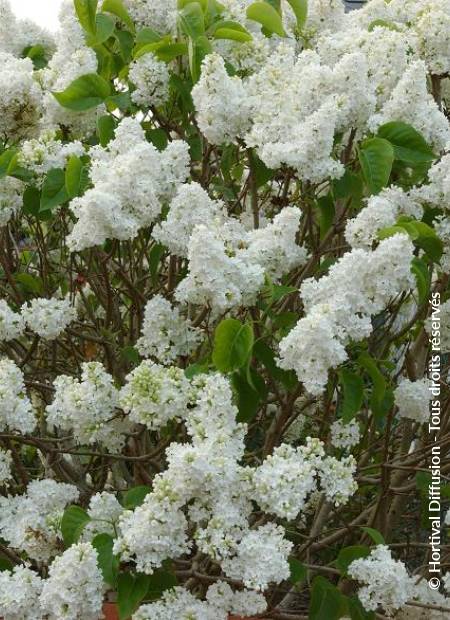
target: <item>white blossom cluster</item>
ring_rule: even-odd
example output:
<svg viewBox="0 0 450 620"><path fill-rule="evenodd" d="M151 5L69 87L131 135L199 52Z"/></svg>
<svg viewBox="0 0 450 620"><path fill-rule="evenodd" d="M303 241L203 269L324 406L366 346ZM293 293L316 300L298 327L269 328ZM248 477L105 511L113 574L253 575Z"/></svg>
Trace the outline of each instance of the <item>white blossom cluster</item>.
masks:
<svg viewBox="0 0 450 620"><path fill-rule="evenodd" d="M140 228L151 224L160 214L163 200L171 199L178 185L186 180L189 160L187 144L181 141L174 141L161 153L145 139L145 133L137 120L128 118L121 121L116 131L115 138L106 148L97 147L91 150L92 167L91 174L93 185L82 197L74 199L69 206L78 220L67 238L68 247L74 252L103 243L106 239L131 239L136 236Z"/></svg>
<svg viewBox="0 0 450 620"><path fill-rule="evenodd" d="M175 367L166 367L156 364L149 360L145 360L127 376L125 385L120 392L120 404L133 422L143 424L151 430L157 430L166 425L169 420L175 419L182 419L185 415L190 396L190 386L182 369Z"/></svg>
<svg viewBox="0 0 450 620"><path fill-rule="evenodd" d="M398 610L411 598L414 591L414 579L409 576L404 564L392 558L389 548L383 545L378 545L367 558L358 559L353 561L348 568L349 575L356 580L364 584L358 591L358 596L366 611L376 610L379 606L390 612Z"/></svg>
<svg viewBox="0 0 450 620"><path fill-rule="evenodd" d="M49 479L32 481L28 486L25 494L12 496L0 497L0 536L7 541L13 549L26 553L28 557L35 560L46 561L58 554L61 544L60 521L65 507L78 499L79 493L76 487Z"/></svg>
<svg viewBox="0 0 450 620"><path fill-rule="evenodd" d="M22 315L11 310L11 309L6 301L2 299L0 302L0 342L3 341L13 340L19 337L23 333L25 325Z"/></svg>
<svg viewBox="0 0 450 620"><path fill-rule="evenodd" d="M98 559L97 552L90 543L79 543L72 546L54 560L50 566L48 579L45 580L40 597L40 602L44 617L48 617L49 620L81 620L98 620L102 613L104 585L102 574L97 563Z"/></svg>
<svg viewBox="0 0 450 620"><path fill-rule="evenodd" d="M347 449L351 448L359 443L361 436L359 424L354 420L348 423L345 423L339 419L334 422L331 426L331 442L334 447L343 449Z"/></svg>
<svg viewBox="0 0 450 620"><path fill-rule="evenodd" d="M130 66L129 78L135 87L131 97L134 103L141 106L145 109L155 106L157 107L165 103L168 98L169 92L169 72L166 63L158 60L154 54L149 53L141 56Z"/></svg>
<svg viewBox="0 0 450 620"><path fill-rule="evenodd" d="M11 467L13 462L11 451L6 451L0 448L0 486L6 485L10 479L11 481L12 475L12 471Z"/></svg>
<svg viewBox="0 0 450 620"><path fill-rule="evenodd" d="M201 332L192 326L190 321L182 316L178 307L171 305L169 301L160 295L156 295L147 302L145 310L141 336L138 340L136 345L140 354L145 357L153 357L163 364L170 364L179 356L187 356L194 350L201 340Z"/></svg>
<svg viewBox="0 0 450 620"><path fill-rule="evenodd" d="M43 581L36 572L24 566L19 565L14 568L12 572L6 571L0 571L0 613L2 617L8 620L41 620L42 616L42 611L39 598L43 587Z"/></svg>
<svg viewBox="0 0 450 620"><path fill-rule="evenodd" d="M21 181L13 177L5 177L0 180L0 227L5 226L14 215L16 215L22 206L22 195L24 187Z"/></svg>
<svg viewBox="0 0 450 620"><path fill-rule="evenodd" d="M125 0L124 3L132 18L139 27L149 27L162 34L169 34L176 31L177 9L177 0L168 0L164 2L157 2L154 0Z"/></svg>
<svg viewBox="0 0 450 620"><path fill-rule="evenodd" d="M0 359L0 430L18 431L22 433L31 433L34 429L36 425L35 413L30 400L27 395L24 382L24 377L20 368L12 361L8 359Z"/></svg>
<svg viewBox="0 0 450 620"><path fill-rule="evenodd" d="M51 130L46 130L37 138L23 142L19 155L19 161L21 165L39 176L46 174L48 171L57 168L65 168L68 160L71 156L76 156L81 157L84 153L84 149L81 141L75 141L64 143L56 137L55 132Z"/></svg>
<svg viewBox="0 0 450 620"><path fill-rule="evenodd" d="M398 415L402 418L407 418L422 423L428 422L430 412L430 402L432 398L429 381L425 378L413 381L403 377L398 384L394 392L395 396L395 403L398 408Z"/></svg>
<svg viewBox="0 0 450 620"><path fill-rule="evenodd" d="M29 329L33 331L45 340L55 340L76 318L76 312L69 295L62 299L54 298L35 298L30 302L23 305L21 312L23 320Z"/></svg>
<svg viewBox="0 0 450 620"><path fill-rule="evenodd" d="M303 282L301 294L307 313L280 343L280 368L295 369L299 379L312 394L319 394L326 383L329 369L336 367L347 359L346 345L352 340L361 340L372 332L371 316L381 311L392 297L413 287L414 283L410 267L414 248L407 234L397 234L382 241L374 252L358 249L352 250L331 267L328 275L318 280L310 279ZM321 339L316 337L321 332Z"/></svg>
<svg viewBox="0 0 450 620"><path fill-rule="evenodd" d="M86 541L91 541L96 535L105 533L111 536L115 536L115 527L124 509L114 494L105 491L96 494L91 497L87 511L87 513L91 519L83 529L82 539Z"/></svg>
<svg viewBox="0 0 450 620"><path fill-rule="evenodd" d="M9 53L19 58L21 57L27 48L39 45L43 47L48 57L54 52L55 44L52 34L48 31L40 27L30 19L18 19L12 10L8 0L0 0L0 51Z"/></svg>
<svg viewBox="0 0 450 620"><path fill-rule="evenodd" d="M82 365L81 380L67 375L58 376L54 383L55 391L54 400L46 409L47 422L64 431L72 431L77 444L87 445L99 442L112 451L119 449L124 445L124 433L128 427L127 423L118 416L116 409L119 405L119 392L115 387L111 376L106 371L100 362L87 362Z"/></svg>

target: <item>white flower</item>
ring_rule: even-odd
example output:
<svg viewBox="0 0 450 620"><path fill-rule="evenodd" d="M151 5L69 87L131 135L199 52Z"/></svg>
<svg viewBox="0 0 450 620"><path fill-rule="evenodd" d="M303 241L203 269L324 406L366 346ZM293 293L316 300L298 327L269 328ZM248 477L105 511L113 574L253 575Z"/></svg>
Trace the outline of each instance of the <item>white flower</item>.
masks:
<svg viewBox="0 0 450 620"><path fill-rule="evenodd" d="M23 566L16 566L12 572L6 571L0 571L0 614L7 620L41 620L43 617L39 599L44 582L35 571Z"/></svg>
<svg viewBox="0 0 450 620"><path fill-rule="evenodd" d="M49 620L98 620L102 612L104 584L102 575L97 563L97 551L88 543L79 543L70 547L60 556L55 559L49 568L49 577L45 582L40 598L42 609L48 616Z"/></svg>
<svg viewBox="0 0 450 620"><path fill-rule="evenodd" d="M155 55L150 52L141 56L130 65L129 78L136 88L131 95L133 102L147 109L153 106L157 107L163 104L167 101L169 94L169 72L166 63L158 60Z"/></svg>
<svg viewBox="0 0 450 620"><path fill-rule="evenodd" d="M19 161L22 166L34 172L38 175L43 175L52 169L59 168L65 168L68 159L74 155L79 157L84 154L84 149L82 143L78 141L64 143L56 138L54 131L47 131L41 134L39 138L26 141L22 144L19 156Z"/></svg>
<svg viewBox="0 0 450 620"><path fill-rule="evenodd" d="M154 363L149 360L145 360L126 377L127 383L122 389L120 395L120 403L125 412L129 414L130 419L134 422L146 425L151 430L157 430L163 427L172 419L180 419L185 415L189 397L189 384L182 369L174 367L164 367Z"/></svg>
<svg viewBox="0 0 450 620"><path fill-rule="evenodd" d="M87 511L88 514L91 519L87 524L83 530L82 539L88 541L92 540L95 536L102 533L106 533L112 536L115 536L115 526L124 509L114 494L105 491L96 494L91 497Z"/></svg>
<svg viewBox="0 0 450 620"><path fill-rule="evenodd" d="M13 362L8 359L0 359L0 430L20 431L22 433L31 433L34 429L36 425L35 414L31 403L26 393L23 374L19 367Z"/></svg>
<svg viewBox="0 0 450 620"><path fill-rule="evenodd" d="M125 5L137 26L141 27L150 27L163 35L177 32L176 31L177 5L177 0L167 0L160 2L153 0L125 0Z"/></svg>
<svg viewBox="0 0 450 620"><path fill-rule="evenodd" d="M211 144L233 143L247 131L250 121L250 111L248 107L248 99L242 81L238 76L230 77L227 73L223 59L217 53L207 55L202 64L201 77L192 90L192 95L197 114L197 121L200 129Z"/></svg>
<svg viewBox="0 0 450 620"><path fill-rule="evenodd" d="M46 561L58 553L61 543L60 522L65 506L77 500L79 494L77 488L68 484L58 483L50 479L32 481L28 486L25 495L0 497L0 536L8 541L11 547L25 553L32 559Z"/></svg>
<svg viewBox="0 0 450 620"><path fill-rule="evenodd" d="M10 176L0 179L0 228L6 225L12 217L18 213L22 206L23 201L22 196L24 188L24 184L19 180Z"/></svg>
<svg viewBox="0 0 450 620"><path fill-rule="evenodd" d="M119 394L114 385L112 377L105 370L101 363L95 362L91 362L82 364L82 371L81 380L65 375L57 377L54 383L55 391L54 402L46 407L47 422L61 429L73 432L78 444L92 444L98 442L103 444L112 451L121 449L125 439L123 433L128 429L128 425L116 416L116 408L119 404L118 399Z"/></svg>
<svg viewBox="0 0 450 620"><path fill-rule="evenodd" d="M2 68L0 74L0 138L3 142L14 141L34 135L42 110L42 95L33 75L33 64L29 58L19 59L7 53L0 52L0 64Z"/></svg>
<svg viewBox="0 0 450 620"><path fill-rule="evenodd" d="M358 485L354 479L357 463L353 456L350 455L339 461L333 457L327 457L320 462L320 485L325 494L326 498L336 506L346 504L352 495L356 492Z"/></svg>
<svg viewBox="0 0 450 620"><path fill-rule="evenodd" d="M413 22L413 28L418 38L418 49L419 53L427 65L428 69L431 74L438 75L447 74L450 70L450 55L448 51L450 44L450 12L448 3L431 1L425 1L423 9L419 14L417 21Z"/></svg>
<svg viewBox="0 0 450 620"><path fill-rule="evenodd" d="M398 413L401 418L406 418L414 420L421 423L427 422L430 414L430 401L432 397L429 384L428 379L424 378L413 382L406 378L402 378L394 392L395 396L395 403L398 408Z"/></svg>
<svg viewBox="0 0 450 620"><path fill-rule="evenodd" d="M12 479L12 475L11 466L13 462L11 452L0 449L0 486L5 485L8 481Z"/></svg>
<svg viewBox="0 0 450 620"><path fill-rule="evenodd" d="M22 335L25 327L23 317L18 313L13 312L5 300L0 300L0 341L7 341L15 339Z"/></svg>
<svg viewBox="0 0 450 620"><path fill-rule="evenodd" d="M409 576L403 563L392 558L389 548L379 544L367 558L359 559L352 562L348 569L349 576L365 585L358 592L358 596L362 604L367 611L375 611L379 605L389 613L402 607L412 596L414 589L414 580Z"/></svg>
<svg viewBox="0 0 450 620"><path fill-rule="evenodd" d="M55 340L77 317L75 308L73 306L70 297L66 296L64 299L50 298L36 298L27 304L22 305L22 316L28 328L35 332L42 338L49 340Z"/></svg>
<svg viewBox="0 0 450 620"><path fill-rule="evenodd" d="M359 424L354 420L348 423L345 423L341 420L336 420L331 427L331 442L333 446L337 448L348 449L358 444L361 436Z"/></svg>
<svg viewBox="0 0 450 620"><path fill-rule="evenodd" d="M191 326L189 319L184 319L177 307L172 307L170 303L160 295L156 295L147 302L145 309L141 336L136 344L139 353L145 357L155 357L161 364L167 364L173 361L179 356L187 356L194 350L201 340L201 331Z"/></svg>
<svg viewBox="0 0 450 620"><path fill-rule="evenodd" d="M242 581L246 587L257 590L265 590L272 583L279 583L289 577L290 572L288 558L294 544L284 538L284 529L272 523L269 523L254 530L249 530L243 537L238 546L236 556L222 561L222 568L228 577Z"/></svg>

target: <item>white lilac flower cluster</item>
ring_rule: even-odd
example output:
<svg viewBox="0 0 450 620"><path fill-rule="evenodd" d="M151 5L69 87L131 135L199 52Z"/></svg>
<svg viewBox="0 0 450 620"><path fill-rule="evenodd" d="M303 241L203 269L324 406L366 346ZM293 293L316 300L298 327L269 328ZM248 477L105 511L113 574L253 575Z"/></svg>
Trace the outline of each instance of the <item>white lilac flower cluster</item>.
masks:
<svg viewBox="0 0 450 620"><path fill-rule="evenodd" d="M368 557L353 561L348 568L349 576L364 584L358 591L358 596L366 611L373 611L382 606L387 612L393 612L402 607L413 596L415 580L409 576L405 566L402 562L393 559L389 548L383 545L378 545Z"/></svg>
<svg viewBox="0 0 450 620"><path fill-rule="evenodd" d="M102 614L104 583L102 574L98 565L98 559L97 552L90 543L79 543L72 546L54 560L50 566L48 579L45 579L39 601L44 615L51 620L59 620L63 618L70 620L97 620Z"/></svg>
<svg viewBox="0 0 450 620"><path fill-rule="evenodd" d="M113 537L115 533L115 527L124 509L114 494L105 491L96 494L91 497L87 511L88 515L91 519L83 529L82 538L85 541L91 541L97 534L108 534Z"/></svg>
<svg viewBox="0 0 450 620"><path fill-rule="evenodd" d="M19 58L23 55L24 51L28 48L38 45L42 46L49 58L54 51L55 43L52 34L48 31L41 28L31 20L27 19L18 19L12 11L8 0L0 0L0 51L9 53Z"/></svg>
<svg viewBox="0 0 450 620"><path fill-rule="evenodd" d="M23 333L25 325L23 317L18 313L14 312L9 306L6 301L2 299L0 302L0 341L7 341L16 339Z"/></svg>
<svg viewBox="0 0 450 620"><path fill-rule="evenodd" d="M398 384L394 392L395 396L395 403L398 408L398 413L399 417L413 420L417 422L424 423L428 421L430 413L430 402L432 398L429 381L425 378L413 381L403 377Z"/></svg>
<svg viewBox="0 0 450 620"><path fill-rule="evenodd" d="M141 336L138 340L136 345L140 354L145 357L153 357L163 364L170 364L179 356L187 356L194 350L201 340L201 331L193 327L188 319L183 318L178 307L172 306L169 301L160 295L156 295L147 302L145 309Z"/></svg>
<svg viewBox="0 0 450 620"><path fill-rule="evenodd" d="M124 433L128 428L128 424L119 417L116 409L119 405L119 393L114 384L113 379L99 362L89 362L82 365L81 381L72 376L62 375L57 377L54 383L55 393L53 402L46 409L47 422L64 431L71 431L77 443L82 445L91 444L98 442L112 451L120 449L125 441Z"/></svg>
<svg viewBox="0 0 450 620"><path fill-rule="evenodd" d="M307 250L296 243L296 236L300 225L301 211L295 207L287 207L275 216L272 222L268 222L264 228L249 231L237 220L230 218L218 218L208 224L200 224L194 228L188 243L189 273L177 288L175 295L178 300L196 305L209 304L216 313L241 305L247 305L254 301L265 280L265 274L277 279L295 267L299 267L306 262Z"/></svg>
<svg viewBox="0 0 450 620"><path fill-rule="evenodd" d="M23 142L19 155L19 161L22 166L40 176L55 168L65 168L68 160L71 156L82 156L84 152L84 147L80 141L75 141L64 143L56 137L54 130L46 130L37 138Z"/></svg>
<svg viewBox="0 0 450 620"><path fill-rule="evenodd" d="M7 541L12 548L20 552L25 552L29 558L41 561L47 561L59 553L61 543L60 522L65 507L78 499L79 493L76 487L63 483L58 483L50 479L31 481L24 495L0 497L0 536Z"/></svg>
<svg viewBox="0 0 450 620"><path fill-rule="evenodd" d="M12 477L12 471L11 467L13 462L11 451L6 451L0 448L0 486L7 484Z"/></svg>
<svg viewBox="0 0 450 620"><path fill-rule="evenodd" d="M307 315L299 321L296 326L280 343L280 368L295 370L299 379L312 394L320 394L327 380L329 370L336 367L347 359L346 345L352 340L359 341L372 332L371 316L381 311L393 296L414 287L414 281L410 268L414 247L407 234L397 234L382 241L374 252L361 249L352 250L331 267L328 275L319 280L311 279L305 281L300 291Z"/></svg>
<svg viewBox="0 0 450 620"><path fill-rule="evenodd" d="M176 31L177 11L177 0L168 0L164 2L156 2L153 0L125 0L124 3L132 18L139 27L149 27L162 34L169 34Z"/></svg>
<svg viewBox="0 0 450 620"><path fill-rule="evenodd" d="M78 317L69 295L62 299L54 298L36 298L22 306L21 313L23 320L29 329L33 331L45 340L54 340Z"/></svg>
<svg viewBox="0 0 450 620"><path fill-rule="evenodd" d="M359 424L354 420L348 423L345 423L339 419L334 422L331 426L331 442L334 447L342 449L347 449L351 448L359 443L361 435Z"/></svg>
<svg viewBox="0 0 450 620"><path fill-rule="evenodd" d="M42 616L42 611L39 598L43 587L43 581L37 573L29 568L24 566L19 565L14 568L12 572L6 571L0 571L0 611L1 617L11 620L41 620Z"/></svg>
<svg viewBox="0 0 450 620"><path fill-rule="evenodd" d="M189 162L188 145L181 141L174 141L161 153L145 139L145 133L138 121L127 117L117 127L114 140L105 148L97 147L91 150L91 177L93 185L82 197L74 199L69 206L78 220L67 239L68 246L74 252L103 243L107 239L118 239L125 240L135 238L140 228L152 224L162 211L163 200L171 199L179 185L186 180Z"/></svg>
<svg viewBox="0 0 450 620"><path fill-rule="evenodd" d="M7 225L10 219L17 214L22 206L22 196L24 187L23 182L13 177L6 177L1 179L0 180L0 228Z"/></svg>
<svg viewBox="0 0 450 620"><path fill-rule="evenodd" d="M20 368L12 361L8 359L0 359L0 430L18 431L22 433L31 433L34 429L36 425L36 419L34 410L30 400L27 395L24 382L24 377Z"/></svg>
<svg viewBox="0 0 450 620"><path fill-rule="evenodd" d="M168 98L169 92L169 81L170 75L166 63L158 60L154 54L149 53L141 56L130 65L129 78L135 87L131 97L133 102L147 110L153 106L159 106L165 103Z"/></svg>

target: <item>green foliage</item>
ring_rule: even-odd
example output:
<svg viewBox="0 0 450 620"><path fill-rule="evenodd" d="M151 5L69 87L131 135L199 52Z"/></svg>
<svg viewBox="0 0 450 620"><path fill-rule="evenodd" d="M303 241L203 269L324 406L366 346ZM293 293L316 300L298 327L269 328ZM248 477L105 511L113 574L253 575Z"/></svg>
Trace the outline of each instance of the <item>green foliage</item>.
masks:
<svg viewBox="0 0 450 620"><path fill-rule="evenodd" d="M83 167L83 163L79 157L74 155L69 158L66 169L65 176L65 187L67 196L71 199L79 195L82 185Z"/></svg>
<svg viewBox="0 0 450 620"><path fill-rule="evenodd" d="M373 528L365 526L362 526L360 529L366 533L373 541L376 545L383 545L385 544L385 540L382 534L377 530Z"/></svg>
<svg viewBox="0 0 450 620"><path fill-rule="evenodd" d="M149 589L150 583L150 576L143 574L133 574L129 572L121 572L118 576L118 594L117 601L120 620L128 620L136 610L144 599Z"/></svg>
<svg viewBox="0 0 450 620"><path fill-rule="evenodd" d="M249 324L243 324L239 321L235 319L225 319L216 327L212 360L217 369L223 373L230 373L243 367L248 363L252 350L254 342L253 327Z"/></svg>
<svg viewBox="0 0 450 620"><path fill-rule="evenodd" d="M336 587L323 577L319 576L314 579L312 586L311 600L308 618L311 620L339 620L344 614L346 610L346 603L345 598Z"/></svg>
<svg viewBox="0 0 450 620"><path fill-rule="evenodd" d="M297 25L300 30L304 27L307 19L308 11L308 0L286 0L291 7L296 17L297 21Z"/></svg>
<svg viewBox="0 0 450 620"><path fill-rule="evenodd" d="M124 496L123 501L123 507L129 510L134 509L139 506L143 503L147 494L151 492L151 488L145 485L140 485L129 489Z"/></svg>
<svg viewBox="0 0 450 620"><path fill-rule="evenodd" d="M444 250L442 241L438 236L433 228L426 223L408 218L400 218L396 225L385 228L379 231L378 238L384 239L399 233L407 232L414 244L425 252L429 259L434 262L439 262L442 256Z"/></svg>
<svg viewBox="0 0 450 620"><path fill-rule="evenodd" d="M290 576L290 580L293 585L299 584L307 579L308 571L305 565L294 557L289 558Z"/></svg>
<svg viewBox="0 0 450 620"><path fill-rule="evenodd" d="M283 27L281 15L269 4L265 2L255 2L247 8L247 15L248 19L260 23L267 32L276 34L281 37L285 37L286 35Z"/></svg>
<svg viewBox="0 0 450 620"><path fill-rule="evenodd" d="M106 100L111 94L111 84L98 74L87 74L76 79L62 92L54 92L53 94L56 99L62 106L74 111L85 111L98 106Z"/></svg>
<svg viewBox="0 0 450 620"><path fill-rule="evenodd" d="M353 561L360 558L365 558L370 554L370 550L367 546L361 545L352 546L346 547L340 550L336 560L335 564L343 576L347 575L348 568Z"/></svg>
<svg viewBox="0 0 450 620"><path fill-rule="evenodd" d="M123 0L104 0L102 6L102 10L105 12L111 13L115 15L133 32L134 30L134 24L131 18L122 1Z"/></svg>
<svg viewBox="0 0 450 620"><path fill-rule="evenodd" d="M48 172L44 181L41 194L40 207L40 211L44 211L51 210L65 202L70 198L66 188L66 175L63 169L53 169Z"/></svg>
<svg viewBox="0 0 450 620"><path fill-rule="evenodd" d="M91 520L91 519L85 510L76 505L71 505L65 509L61 522L61 531L64 543L67 548L78 541L85 527Z"/></svg>
<svg viewBox="0 0 450 620"><path fill-rule="evenodd" d="M364 383L361 376L344 368L338 372L339 380L343 394L341 409L341 414L342 418L345 423L350 422L360 410L363 404L364 396Z"/></svg>
<svg viewBox="0 0 450 620"><path fill-rule="evenodd" d="M105 582L112 587L115 587L117 582L118 572L120 562L118 557L113 554L114 539L108 534L102 533L95 536L92 542L93 547L96 549L98 557L98 565L102 573Z"/></svg>
<svg viewBox="0 0 450 620"><path fill-rule="evenodd" d="M75 11L76 11L79 21L81 25L88 34L95 35L96 29L96 15L98 3L98 0L74 0Z"/></svg>
<svg viewBox="0 0 450 620"><path fill-rule="evenodd" d="M390 142L382 138L374 137L363 142L359 150L359 159L365 182L371 194L378 194L382 189L388 185L395 157L394 149Z"/></svg>
<svg viewBox="0 0 450 620"><path fill-rule="evenodd" d="M378 129L378 136L390 142L394 150L395 159L399 160L413 166L432 162L435 158L432 148L428 144L420 133L411 126L402 122L396 121L385 124Z"/></svg>

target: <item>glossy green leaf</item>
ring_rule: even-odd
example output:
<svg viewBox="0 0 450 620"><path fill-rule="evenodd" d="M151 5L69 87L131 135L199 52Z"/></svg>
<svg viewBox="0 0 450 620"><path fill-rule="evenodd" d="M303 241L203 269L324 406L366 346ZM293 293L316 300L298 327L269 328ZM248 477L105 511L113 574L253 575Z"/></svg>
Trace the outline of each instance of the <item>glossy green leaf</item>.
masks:
<svg viewBox="0 0 450 620"><path fill-rule="evenodd" d="M109 143L114 137L115 129L115 122L113 117L109 115L103 115L98 118L97 123L97 131L99 138L100 143L102 147L106 147Z"/></svg>
<svg viewBox="0 0 450 620"><path fill-rule="evenodd" d="M201 67L203 60L212 50L211 44L206 36L199 36L196 40L190 39L189 42L189 63L192 79L195 84L199 79L201 74Z"/></svg>
<svg viewBox="0 0 450 620"><path fill-rule="evenodd" d="M291 583L295 585L304 581L307 580L308 570L304 564L295 558L291 557L290 559L289 557L290 578Z"/></svg>
<svg viewBox="0 0 450 620"><path fill-rule="evenodd" d="M110 96L111 92L111 85L103 78L97 74L87 74L75 79L63 92L53 92L55 98L62 106L75 111L84 111L98 106Z"/></svg>
<svg viewBox="0 0 450 620"><path fill-rule="evenodd" d="M88 34L94 35L96 30L96 21L95 21L98 3L98 0L74 0L75 11L76 11L79 21L81 25Z"/></svg>
<svg viewBox="0 0 450 620"><path fill-rule="evenodd" d="M234 40L242 42L247 42L252 40L252 36L240 23L228 20L224 20L215 24L212 33L215 39L227 39Z"/></svg>
<svg viewBox="0 0 450 620"><path fill-rule="evenodd" d="M70 505L64 512L61 522L61 530L65 546L68 547L76 543L79 539L85 526L91 521L91 519L85 510L80 507L75 505Z"/></svg>
<svg viewBox="0 0 450 620"><path fill-rule="evenodd" d="M345 599L338 589L325 578L319 576L314 579L312 587L310 607L308 616L310 620L339 620L344 615L345 607Z"/></svg>
<svg viewBox="0 0 450 620"><path fill-rule="evenodd" d="M385 540L382 534L377 530L373 528L365 526L362 526L361 529L363 531L373 540L376 545L383 545L385 544Z"/></svg>
<svg viewBox="0 0 450 620"><path fill-rule="evenodd" d="M265 29L271 33L274 33L281 37L285 37L286 35L283 27L281 15L269 4L265 2L255 2L247 8L247 18L253 21L260 23Z"/></svg>
<svg viewBox="0 0 450 620"><path fill-rule="evenodd" d="M239 422L250 422L256 415L261 405L261 403L268 393L263 379L254 369L249 369L248 372L241 371L232 374L232 383L237 395L237 404L239 413L237 418Z"/></svg>
<svg viewBox="0 0 450 620"><path fill-rule="evenodd" d="M83 163L79 157L74 155L69 158L66 169L65 176L65 186L68 197L71 199L79 195L81 187L82 179L83 167Z"/></svg>
<svg viewBox="0 0 450 620"><path fill-rule="evenodd" d="M65 171L58 168L49 171L46 176L42 188L40 206L40 211L50 210L70 199L66 189L66 178Z"/></svg>
<svg viewBox="0 0 450 620"><path fill-rule="evenodd" d="M339 373L339 382L342 388L343 396L341 414L343 421L346 423L350 422L360 410L363 404L364 396L364 382L360 375L359 375L344 368Z"/></svg>
<svg viewBox="0 0 450 620"><path fill-rule="evenodd" d="M378 194L389 182L393 164L395 158L393 146L387 140L380 138L372 138L364 141L359 151L359 159L366 184L371 194Z"/></svg>
<svg viewBox="0 0 450 620"><path fill-rule="evenodd" d="M395 158L408 164L413 165L426 163L430 163L436 158L431 147L420 133L415 128L408 124L399 121L395 121L382 125L378 130L378 136L390 142L394 148Z"/></svg>
<svg viewBox="0 0 450 620"><path fill-rule="evenodd" d="M291 7L296 17L299 29L302 29L306 23L308 11L308 0L286 0Z"/></svg>
<svg viewBox="0 0 450 620"><path fill-rule="evenodd" d="M94 34L88 36L86 40L87 44L91 47L95 47L102 44L106 41L113 35L115 28L115 20L109 16L103 13L98 13L95 20L96 24L96 29Z"/></svg>
<svg viewBox="0 0 450 620"><path fill-rule="evenodd" d="M91 543L96 550L98 559L97 561L105 582L114 587L115 587L117 580L119 564L119 558L113 554L114 539L109 534L104 533L96 535Z"/></svg>
<svg viewBox="0 0 450 620"><path fill-rule="evenodd" d="M218 326L215 331L214 346L212 356L212 360L217 369L223 373L227 373L232 372L241 368L247 364L251 353L254 342L253 327L249 324L243 324L239 321L235 319L224 319Z"/></svg>
<svg viewBox="0 0 450 620"><path fill-rule="evenodd" d="M153 601L159 599L166 590L173 588L177 585L177 578L173 573L163 569L158 569L149 577L148 589L145 598L148 600Z"/></svg>
<svg viewBox="0 0 450 620"><path fill-rule="evenodd" d="M364 545L356 545L352 546L346 547L340 550L336 560L335 564L343 576L347 574L348 568L353 561L362 558L366 558L370 553L370 548Z"/></svg>
<svg viewBox="0 0 450 620"><path fill-rule="evenodd" d="M102 7L103 11L111 13L115 15L133 32L134 30L134 24L122 0L104 0Z"/></svg>
<svg viewBox="0 0 450 620"><path fill-rule="evenodd" d="M366 351L358 357L358 363L366 370L373 384L370 404L375 415L380 415L384 412L383 403L385 398L387 387L386 379L380 371L376 362Z"/></svg>
<svg viewBox="0 0 450 620"><path fill-rule="evenodd" d="M188 37L194 41L205 34L205 27L204 14L201 6L199 2L189 2L179 13L179 19L182 30Z"/></svg>
<svg viewBox="0 0 450 620"><path fill-rule="evenodd" d="M127 509L133 509L139 506L143 503L145 498L150 491L151 493L151 488L145 485L141 485L139 486L133 487L126 492L123 499L123 506Z"/></svg>
<svg viewBox="0 0 450 620"><path fill-rule="evenodd" d="M118 574L118 592L117 601L120 620L128 620L136 610L145 597L148 591L150 582L150 575L138 574L134 575L128 572Z"/></svg>
<svg viewBox="0 0 450 620"><path fill-rule="evenodd" d="M426 262L422 259L417 257L414 257L411 264L411 269L415 277L418 291L419 295L419 303L422 304L428 299L431 281L429 269Z"/></svg>

